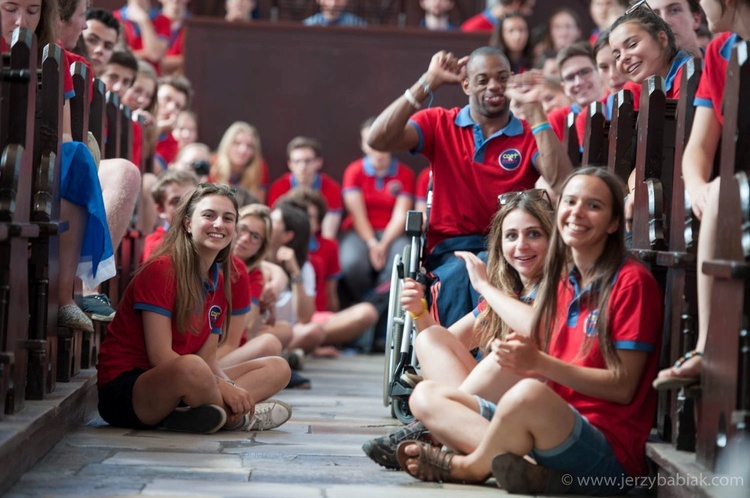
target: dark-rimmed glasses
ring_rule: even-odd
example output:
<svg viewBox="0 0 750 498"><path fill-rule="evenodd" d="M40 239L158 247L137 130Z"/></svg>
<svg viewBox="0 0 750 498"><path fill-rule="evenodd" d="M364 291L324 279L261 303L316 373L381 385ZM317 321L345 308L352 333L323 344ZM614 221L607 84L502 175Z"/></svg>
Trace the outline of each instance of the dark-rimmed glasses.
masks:
<svg viewBox="0 0 750 498"><path fill-rule="evenodd" d="M544 189L528 189L530 190L508 192L498 195L498 203L501 208L512 202L524 198L534 201L537 200L546 200L551 210L552 204L548 192Z"/></svg>

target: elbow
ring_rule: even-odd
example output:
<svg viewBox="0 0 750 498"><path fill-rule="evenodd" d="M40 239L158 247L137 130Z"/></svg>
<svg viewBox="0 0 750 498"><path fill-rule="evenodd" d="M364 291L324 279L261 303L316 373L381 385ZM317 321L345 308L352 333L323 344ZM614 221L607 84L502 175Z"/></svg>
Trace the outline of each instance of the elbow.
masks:
<svg viewBox="0 0 750 498"><path fill-rule="evenodd" d="M616 403L623 405L629 405L633 400L635 396L636 390L638 386L637 385L632 387L628 386L624 386L617 390L613 392L613 396L611 400Z"/></svg>
<svg viewBox="0 0 750 498"><path fill-rule="evenodd" d="M367 145L372 148L379 151L388 152L388 141L387 141L384 133L373 125L370 130L366 140Z"/></svg>

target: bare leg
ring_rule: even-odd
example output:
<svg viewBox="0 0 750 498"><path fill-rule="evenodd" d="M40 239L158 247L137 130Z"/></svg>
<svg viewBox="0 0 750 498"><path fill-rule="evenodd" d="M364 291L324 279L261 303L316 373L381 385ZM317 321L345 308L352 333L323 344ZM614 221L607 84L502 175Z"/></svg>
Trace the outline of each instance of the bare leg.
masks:
<svg viewBox="0 0 750 498"><path fill-rule="evenodd" d="M149 370L139 377L133 388L133 404L134 410L140 421L149 425L159 423L172 413L181 401L193 407L209 404L224 406L223 400L214 375L207 363L197 355L184 355Z"/></svg>
<svg viewBox="0 0 750 498"><path fill-rule="evenodd" d="M122 159L102 160L98 171L113 248L117 250L124 234L131 221L136 201L141 185L140 173L137 167L129 161Z"/></svg>
<svg viewBox="0 0 750 498"><path fill-rule="evenodd" d="M487 428L486 435L482 439L476 450L465 456L457 455L451 460L452 474L454 478L475 481L487 478L491 472L492 459L497 455L503 453L512 453L518 455L525 455L535 448L545 450L557 447L567 439L573 430L575 419L574 413L566 402L544 384L534 379L524 379L507 392L499 402L496 413ZM407 459L407 470L413 474L419 469L419 461L415 459ZM407 455L418 456L418 450L413 444L405 449ZM462 423L462 427L471 427L471 423L466 418Z"/></svg>
<svg viewBox="0 0 750 498"><path fill-rule="evenodd" d="M325 338L323 327L315 323L311 322L306 324L296 324L292 327L293 333L292 339L288 346L288 349L292 349L299 348L303 349L306 353L310 353L322 345Z"/></svg>
<svg viewBox="0 0 750 498"><path fill-rule="evenodd" d="M417 357L419 358L422 375L427 379L436 381L447 386L458 388L477 365L476 361L469 352L464 344L453 334L447 329L441 326L433 326L424 330L417 335L415 345Z"/></svg>
<svg viewBox="0 0 750 498"><path fill-rule="evenodd" d="M453 387L447 386L434 381L424 380L417 385L409 399L409 405L412 412L431 432L433 437L452 449L464 453L469 453L475 450L483 439L489 425L489 421L480 415L477 400L470 394Z"/></svg>
<svg viewBox="0 0 750 498"><path fill-rule="evenodd" d="M282 349L281 341L276 337L270 334L261 334L250 340L238 348L219 359L219 365L223 368L227 368L254 359L270 356L280 356Z"/></svg>
<svg viewBox="0 0 750 498"><path fill-rule="evenodd" d="M278 321L273 326L265 325L261 325L259 336L263 334L269 334L274 336L281 342L283 349L288 349L293 336L293 330L290 323L283 321Z"/></svg>
<svg viewBox="0 0 750 498"><path fill-rule="evenodd" d="M376 309L371 303L360 303L333 314L322 326L325 336L324 345L343 345L356 339L369 327L375 324L378 319L378 314Z"/></svg>
<svg viewBox="0 0 750 498"><path fill-rule="evenodd" d="M245 362L225 369L225 373L244 389L248 391L256 402L264 400L283 389L290 382L291 370L285 359L278 357L266 357Z"/></svg>
<svg viewBox="0 0 750 498"><path fill-rule="evenodd" d="M58 287L59 306L74 304L73 294L77 269L79 261L87 217L86 211L81 207L63 199L61 201L60 218L69 222L69 229L62 233L60 237Z"/></svg>
<svg viewBox="0 0 750 498"><path fill-rule="evenodd" d="M705 349L710 319L711 309L711 297L713 286L713 277L703 273L701 269L704 262L713 259L715 255L718 219L719 193L719 177L710 182L709 196L702 217L697 252L697 287L698 309L698 336L695 349L702 353ZM670 367L661 371L658 377L685 377L692 378L700 376L702 363L702 357L694 356L681 364L679 368Z"/></svg>

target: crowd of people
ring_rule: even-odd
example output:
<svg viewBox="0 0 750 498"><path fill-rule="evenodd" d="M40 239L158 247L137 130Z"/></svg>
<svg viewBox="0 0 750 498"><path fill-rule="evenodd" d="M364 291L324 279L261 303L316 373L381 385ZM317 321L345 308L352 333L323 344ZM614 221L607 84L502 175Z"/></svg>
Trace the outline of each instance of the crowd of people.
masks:
<svg viewBox="0 0 750 498"><path fill-rule="evenodd" d="M664 77L668 98L678 98L681 71L690 57L703 56L706 65L695 103L697 108L683 166L687 194L702 223L698 262L711 258L716 230L718 184L713 166L722 124L721 104L728 57L734 45L750 35L750 4L745 0L651 0L626 5L618 0L591 0L590 13L596 29L587 37L574 10L556 9L539 29L528 24L535 0L499 0L458 27L449 23L453 0L420 0L426 29L487 31L489 43L462 58L445 51L435 53L422 76L378 116L367 118L349 139L360 142L362 154L347 167L340 182L324 172L324 146L313 137L292 137L286 150L288 172L273 179L261 147L262 130L241 120L228 126L215 150L199 141L199 117L190 110L194 90L182 74L184 23L189 14L186 0L163 0L161 11L146 0L132 0L115 12L89 8L88 0L0 0L3 52L18 26L35 31L40 47L58 41L65 49L67 65L79 60L134 112L131 159L98 158L98 144L71 141L69 105L65 103L60 216L71 224L60 241L60 325L93 331L92 319L109 323L98 362L99 410L105 421L116 426L199 432L274 429L292 417L292 407L271 397L285 388L310 388L313 381L300 375L306 355L335 357L348 346L369 352L377 338L377 296L388 293L393 259L406 245L403 229L408 209L427 210L428 189L432 193L425 262L429 282L405 279L401 304L414 318L420 375L411 377L410 408L418 420L395 434L365 442L364 452L381 466L403 470L422 480L481 482L492 476L509 492L610 494L623 489L605 486L561 486L559 476L639 476L645 473L644 448L655 410L655 391L698 382L708 329L710 278L699 272L699 342L672 368L658 372L662 311L660 291L653 277L627 254L624 239L632 221L634 173L627 184L599 167L574 170L561 142L568 113L580 113L576 123L582 145L586 108L599 101L610 114L614 93L629 89L637 105L642 83L651 75ZM114 274L114 255L134 212L146 242L141 266L115 310L98 286ZM367 26L364 20L346 11L347 0L318 0L320 12L304 21L307 26ZM429 108L435 92L446 85L460 85L469 101L462 109ZM227 22L251 21L254 0L226 0ZM422 154L431 165L418 174L392 155L399 150ZM76 276L85 282L82 307L72 295ZM66 76L65 98L74 93Z"/></svg>

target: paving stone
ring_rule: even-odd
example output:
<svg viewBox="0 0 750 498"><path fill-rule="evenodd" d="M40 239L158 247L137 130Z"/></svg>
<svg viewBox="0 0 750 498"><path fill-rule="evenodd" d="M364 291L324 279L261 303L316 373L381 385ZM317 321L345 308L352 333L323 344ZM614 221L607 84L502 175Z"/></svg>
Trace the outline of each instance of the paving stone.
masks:
<svg viewBox="0 0 750 498"><path fill-rule="evenodd" d="M337 360L311 359L303 373L314 381L311 391L284 391L275 397L291 403L294 415L287 424L273 431L255 432L222 431L211 435L194 435L161 431L137 431L110 427L98 418L68 434L5 495L12 498L47 497L88 497L137 496L291 498L426 498L495 496L506 494L491 484L483 487L422 483L402 472L385 470L367 458L360 448L366 440L393 432L402 426L382 404L382 356L343 356Z"/></svg>

